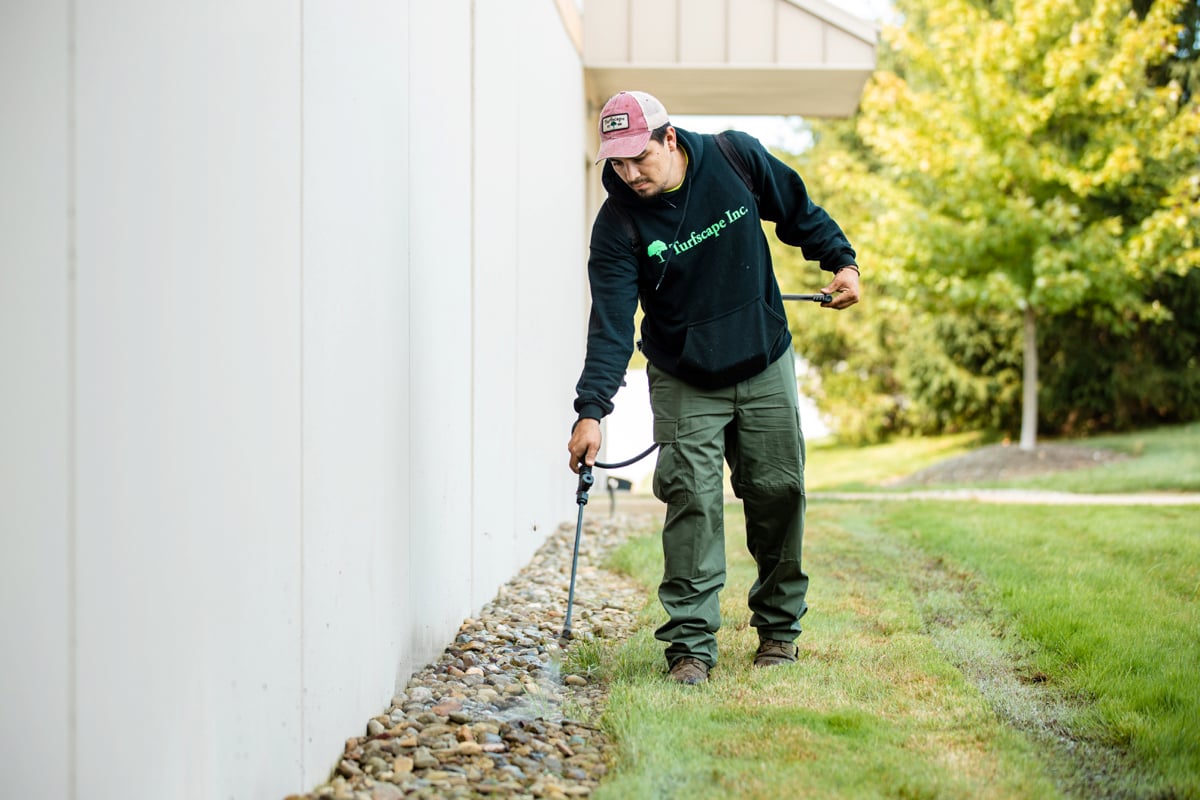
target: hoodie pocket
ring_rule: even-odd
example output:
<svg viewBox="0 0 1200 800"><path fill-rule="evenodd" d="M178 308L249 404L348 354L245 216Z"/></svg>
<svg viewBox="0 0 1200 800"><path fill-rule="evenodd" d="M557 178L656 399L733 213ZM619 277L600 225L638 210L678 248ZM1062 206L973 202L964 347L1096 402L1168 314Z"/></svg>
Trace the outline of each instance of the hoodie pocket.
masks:
<svg viewBox="0 0 1200 800"><path fill-rule="evenodd" d="M679 363L687 372L691 381L708 388L718 388L731 385L761 372L769 365L771 352L786 329L786 319L774 311L761 298L757 298L715 317L689 325Z"/></svg>

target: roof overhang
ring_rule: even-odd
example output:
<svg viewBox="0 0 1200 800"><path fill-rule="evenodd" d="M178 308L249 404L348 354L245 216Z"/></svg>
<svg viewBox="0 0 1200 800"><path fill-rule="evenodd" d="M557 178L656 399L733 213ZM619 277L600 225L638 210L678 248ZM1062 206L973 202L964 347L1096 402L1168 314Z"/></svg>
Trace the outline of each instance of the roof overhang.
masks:
<svg viewBox="0 0 1200 800"><path fill-rule="evenodd" d="M707 114L732 115L793 115L811 117L848 117L856 111L863 86L874 68L845 66L836 68L726 66L722 67L678 65L671 67L644 68L623 66L599 67L590 74L589 99L598 109L611 96L623 90L635 88L648 91L660 99L672 114L700 115Z"/></svg>
<svg viewBox="0 0 1200 800"><path fill-rule="evenodd" d="M673 114L746 114L842 117L855 113L864 84L874 70L878 28L873 24L848 14L823 0L594 0L586 5L583 21L584 69L589 102L597 109L610 97L621 90L640 89L656 95Z"/></svg>

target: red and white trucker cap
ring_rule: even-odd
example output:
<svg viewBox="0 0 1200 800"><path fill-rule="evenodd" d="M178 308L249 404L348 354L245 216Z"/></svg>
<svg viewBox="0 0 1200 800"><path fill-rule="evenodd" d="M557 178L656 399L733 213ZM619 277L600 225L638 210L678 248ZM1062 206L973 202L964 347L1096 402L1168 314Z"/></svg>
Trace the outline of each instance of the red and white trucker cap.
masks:
<svg viewBox="0 0 1200 800"><path fill-rule="evenodd" d="M608 101L601 112L599 125L601 144L596 161L598 163L608 158L630 158L641 154L645 150L653 131L669 122L667 111L658 99L646 93L638 91L619 92Z"/></svg>

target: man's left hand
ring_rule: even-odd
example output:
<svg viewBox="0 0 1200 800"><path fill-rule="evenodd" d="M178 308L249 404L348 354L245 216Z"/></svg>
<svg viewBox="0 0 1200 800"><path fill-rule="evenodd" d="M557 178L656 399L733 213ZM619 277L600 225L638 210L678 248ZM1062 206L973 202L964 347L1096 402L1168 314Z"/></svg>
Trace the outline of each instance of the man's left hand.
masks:
<svg viewBox="0 0 1200 800"><path fill-rule="evenodd" d="M823 293L834 295L832 301L827 303L822 303L822 307L839 310L847 308L859 302L860 296L860 290L859 273L853 268L848 267L838 270L830 284L819 291Z"/></svg>

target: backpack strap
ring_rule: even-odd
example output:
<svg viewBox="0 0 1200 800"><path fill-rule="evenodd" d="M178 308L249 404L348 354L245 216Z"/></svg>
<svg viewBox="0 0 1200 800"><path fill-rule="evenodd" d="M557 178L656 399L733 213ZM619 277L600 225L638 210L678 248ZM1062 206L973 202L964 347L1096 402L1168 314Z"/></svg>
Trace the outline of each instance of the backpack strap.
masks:
<svg viewBox="0 0 1200 800"><path fill-rule="evenodd" d="M614 202L610 199L606 199L604 204L611 205L612 209L616 215L622 226L634 252L637 253L641 244L641 239L630 215L627 209L619 203Z"/></svg>
<svg viewBox="0 0 1200 800"><path fill-rule="evenodd" d="M721 132L714 135L714 139L722 153L754 196L757 202L759 196L753 185L753 181L743 160L728 138L728 132Z"/></svg>

